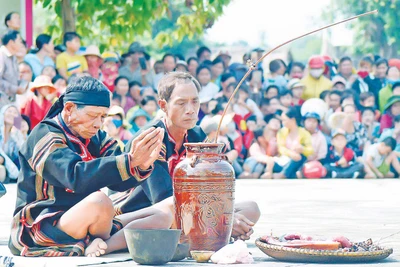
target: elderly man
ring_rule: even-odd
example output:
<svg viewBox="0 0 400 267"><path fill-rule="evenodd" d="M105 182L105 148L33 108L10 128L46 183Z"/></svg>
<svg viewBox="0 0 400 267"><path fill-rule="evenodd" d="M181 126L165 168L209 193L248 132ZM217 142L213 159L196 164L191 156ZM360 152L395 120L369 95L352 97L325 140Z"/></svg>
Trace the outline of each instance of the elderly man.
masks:
<svg viewBox="0 0 400 267"><path fill-rule="evenodd" d="M18 65L16 55L20 49L22 44L22 40L18 31L13 30L9 30L3 35L2 40L3 46L0 47L0 97L1 103L6 104L6 103L15 102L16 94L22 94L27 90L28 82L19 79Z"/></svg>
<svg viewBox="0 0 400 267"><path fill-rule="evenodd" d="M122 154L116 141L100 130L110 105L110 97L108 89L99 81L90 77L82 77L75 81L52 107L45 119L35 127L20 152L21 171L18 183L17 203L13 218L9 248L14 255L29 256L77 256L81 255L96 256L126 247L123 231L116 232L124 227L133 228L169 228L172 221L172 216L151 208L115 217L112 202L100 189L106 187L116 190L126 190L139 184L152 174L154 161L160 153L164 129L150 128L133 140L131 148L128 152ZM89 241L93 242L88 246Z"/></svg>
<svg viewBox="0 0 400 267"><path fill-rule="evenodd" d="M173 193L172 180L172 174L176 166L185 156L186 152L183 143L203 142L206 138L206 135L196 123L198 119L198 114L200 106L199 98L200 84L190 74L181 72L173 72L165 75L161 80L158 88L159 96L159 106L164 111L165 115L163 119L155 121L148 127L157 127L165 130L165 134L163 138L163 147L159 156L154 165L154 170L149 179L136 188L123 193L117 193L111 197L113 200L115 208L117 214L122 214L153 205L158 208L167 212L169 211L174 212L172 197ZM234 227L231 235L235 238L248 239L253 232L252 228L259 218L260 214L257 204L251 201L243 203L237 203L235 207Z"/></svg>

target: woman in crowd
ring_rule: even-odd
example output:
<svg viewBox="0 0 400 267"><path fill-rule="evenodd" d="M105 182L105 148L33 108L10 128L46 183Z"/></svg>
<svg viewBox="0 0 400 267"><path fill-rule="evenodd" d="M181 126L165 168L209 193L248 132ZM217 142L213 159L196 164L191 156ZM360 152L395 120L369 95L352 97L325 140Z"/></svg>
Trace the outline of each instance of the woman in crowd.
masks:
<svg viewBox="0 0 400 267"><path fill-rule="evenodd" d="M197 79L202 87L201 91L199 93L199 98L201 99L207 97L205 96L210 96L214 97L219 92L219 88L216 84L211 81L212 77L211 70L208 66L204 65L202 65L196 70Z"/></svg>
<svg viewBox="0 0 400 267"><path fill-rule="evenodd" d="M21 122L18 110L16 106L10 105L4 105L0 110L0 182L16 181L18 177L20 165L19 164L18 154L21 147L24 141L23 135L17 128Z"/></svg>
<svg viewBox="0 0 400 267"><path fill-rule="evenodd" d="M135 102L129 94L129 82L128 78L123 76L119 76L115 81L114 83L115 87L114 95L117 95L121 97L121 102L120 104L126 114L132 107L134 107L135 106Z"/></svg>
<svg viewBox="0 0 400 267"><path fill-rule="evenodd" d="M32 66L34 77L36 77L42 74L42 70L47 66L51 66L55 67L55 64L51 56L54 54L54 46L53 41L50 35L44 34L40 34L36 39L36 46L38 50L35 54L31 53L27 54L24 59L28 63Z"/></svg>
<svg viewBox="0 0 400 267"><path fill-rule="evenodd" d="M297 178L300 174L298 172L306 161L309 156L313 154L313 150L310 133L299 125L301 120L301 116L297 108L291 107L288 111L282 114L282 122L284 127L278 131L277 137L278 149L280 155L279 159L274 162L274 167L272 168L274 172L274 178Z"/></svg>

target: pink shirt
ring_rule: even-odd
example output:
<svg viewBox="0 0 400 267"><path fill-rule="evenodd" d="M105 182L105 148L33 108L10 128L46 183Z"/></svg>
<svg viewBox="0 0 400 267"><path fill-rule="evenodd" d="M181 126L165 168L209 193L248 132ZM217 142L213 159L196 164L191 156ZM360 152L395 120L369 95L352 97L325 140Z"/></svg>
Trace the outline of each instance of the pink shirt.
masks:
<svg viewBox="0 0 400 267"><path fill-rule="evenodd" d="M327 154L327 149L328 149L327 145L327 141L325 137L321 131L317 131L317 132L311 135L311 139L312 145L314 152L311 156L308 157L308 161L325 159Z"/></svg>

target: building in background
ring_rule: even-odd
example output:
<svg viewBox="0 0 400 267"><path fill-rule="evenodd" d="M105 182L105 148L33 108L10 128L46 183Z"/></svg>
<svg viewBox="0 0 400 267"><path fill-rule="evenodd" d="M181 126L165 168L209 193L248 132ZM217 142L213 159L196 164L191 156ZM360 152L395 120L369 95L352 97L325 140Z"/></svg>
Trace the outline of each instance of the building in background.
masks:
<svg viewBox="0 0 400 267"><path fill-rule="evenodd" d="M6 28L4 24L4 21L7 14L13 11L18 12L21 17L21 29L20 31L22 36L26 41L29 48L33 43L33 0L0 0L0 36L4 32Z"/></svg>

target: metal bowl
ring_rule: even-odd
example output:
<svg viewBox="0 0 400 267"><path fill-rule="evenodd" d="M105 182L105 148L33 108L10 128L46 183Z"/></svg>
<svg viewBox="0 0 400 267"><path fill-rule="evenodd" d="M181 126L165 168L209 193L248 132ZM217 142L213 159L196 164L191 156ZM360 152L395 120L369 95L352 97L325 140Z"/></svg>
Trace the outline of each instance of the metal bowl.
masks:
<svg viewBox="0 0 400 267"><path fill-rule="evenodd" d="M181 232L181 230L172 229L154 230L130 229L124 229L125 236L130 255L135 262L145 265L162 265L172 260L178 244Z"/></svg>
<svg viewBox="0 0 400 267"><path fill-rule="evenodd" d="M195 251L190 251L192 258L197 261L195 262L201 263L205 263L209 261L211 257L215 252L216 251L197 251L193 250Z"/></svg>

